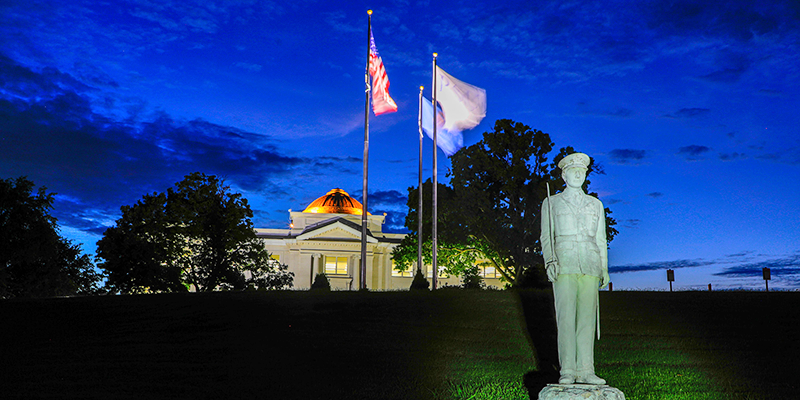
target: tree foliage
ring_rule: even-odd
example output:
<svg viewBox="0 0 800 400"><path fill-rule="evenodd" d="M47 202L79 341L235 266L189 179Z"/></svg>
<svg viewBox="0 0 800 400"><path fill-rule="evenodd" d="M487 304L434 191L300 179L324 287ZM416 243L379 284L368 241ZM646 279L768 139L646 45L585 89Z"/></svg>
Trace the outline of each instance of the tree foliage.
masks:
<svg viewBox="0 0 800 400"><path fill-rule="evenodd" d="M542 268L543 262L539 240L541 203L546 196L548 182L554 192L565 188L556 163L566 155L575 152L571 147L561 148L550 163L548 157L554 147L549 135L520 123L509 120L497 120L493 131L484 133L481 141L460 150L451 157L450 187L440 184L438 191L438 263L450 274L472 276L476 265L494 266L506 281L516 285L522 283L534 286L543 286L547 284ZM393 259L401 270L415 263L417 256L417 217L418 187L409 189L409 211L405 225L411 232L393 253ZM426 264L431 262L430 211L424 208L422 237ZM423 184L424 204L431 205L431 185L429 181ZM617 223L607 214L608 241L617 233L613 226ZM588 173L602 173L593 160ZM588 179L583 188L588 189Z"/></svg>
<svg viewBox="0 0 800 400"><path fill-rule="evenodd" d="M10 179L0 180L0 298L21 297L42 297L89 294L99 293L99 283L102 277L95 270L89 257L81 252L81 247L60 236L56 218L51 215L54 199L54 193L47 193L45 187L40 187L34 195L34 183L23 176L14 180Z"/></svg>
<svg viewBox="0 0 800 400"><path fill-rule="evenodd" d="M249 283L258 288L272 289L291 287L293 274L287 271L287 267L271 260L261 241L256 237L251 220L253 214L246 200L238 193L233 193L218 177L193 172L164 193L146 195L134 205L121 207L122 216L113 227L107 229L98 246L98 266L108 272L107 285L112 291L126 293L186 291L193 287L200 292L222 288L245 289Z"/></svg>

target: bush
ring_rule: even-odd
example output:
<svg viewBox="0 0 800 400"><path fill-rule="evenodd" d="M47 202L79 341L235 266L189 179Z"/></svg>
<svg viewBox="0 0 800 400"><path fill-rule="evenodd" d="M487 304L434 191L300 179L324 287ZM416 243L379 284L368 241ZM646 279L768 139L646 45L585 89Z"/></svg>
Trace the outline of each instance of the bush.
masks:
<svg viewBox="0 0 800 400"><path fill-rule="evenodd" d="M478 266L474 266L465 269L463 277L463 289L481 289L485 288L486 284L484 283L483 279L479 274L479 270Z"/></svg>
<svg viewBox="0 0 800 400"><path fill-rule="evenodd" d="M330 283L325 273L318 273L315 277L313 284L311 286L311 290L317 290L330 291L331 289Z"/></svg>
<svg viewBox="0 0 800 400"><path fill-rule="evenodd" d="M422 275L421 269L417 269L417 270L409 290L428 290L430 285L429 281Z"/></svg>

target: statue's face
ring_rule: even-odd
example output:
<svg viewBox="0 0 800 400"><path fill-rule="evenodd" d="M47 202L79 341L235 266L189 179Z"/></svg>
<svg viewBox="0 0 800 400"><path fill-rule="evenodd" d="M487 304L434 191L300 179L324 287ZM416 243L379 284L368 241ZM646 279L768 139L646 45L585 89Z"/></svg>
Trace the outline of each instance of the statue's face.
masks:
<svg viewBox="0 0 800 400"><path fill-rule="evenodd" d="M585 180L586 176L586 170L582 168L570 168L562 173L562 177L568 187L579 189L581 188Z"/></svg>

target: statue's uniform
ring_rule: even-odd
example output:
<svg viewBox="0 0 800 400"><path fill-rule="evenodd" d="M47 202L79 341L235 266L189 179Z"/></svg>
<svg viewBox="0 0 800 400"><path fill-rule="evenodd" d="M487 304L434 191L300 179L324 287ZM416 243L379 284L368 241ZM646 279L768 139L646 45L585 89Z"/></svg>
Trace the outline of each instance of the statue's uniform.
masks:
<svg viewBox="0 0 800 400"><path fill-rule="evenodd" d="M558 349L562 375L571 375L594 374L594 337L597 315L599 282L605 271L607 275L607 246L604 208L601 201L580 191L569 195L562 193L552 196L552 208L546 198L543 203L541 214L541 240L543 254L546 260L550 258L554 249L559 266L557 279L553 282L558 332ZM552 236L550 230L550 209L554 214L552 219L553 229ZM555 243L551 243L551 236Z"/></svg>

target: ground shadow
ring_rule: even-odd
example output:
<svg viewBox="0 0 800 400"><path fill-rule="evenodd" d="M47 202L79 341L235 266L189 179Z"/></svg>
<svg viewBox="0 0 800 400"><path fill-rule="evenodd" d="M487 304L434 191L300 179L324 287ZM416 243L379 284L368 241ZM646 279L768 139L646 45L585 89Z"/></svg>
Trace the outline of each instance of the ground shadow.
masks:
<svg viewBox="0 0 800 400"><path fill-rule="evenodd" d="M524 384L527 389L531 399L536 399L540 391L549 383L557 383L559 376L557 342L557 331L554 312L554 302L552 290L520 290L519 294L525 320L526 327L536 353L537 370L529 372L524 376Z"/></svg>

